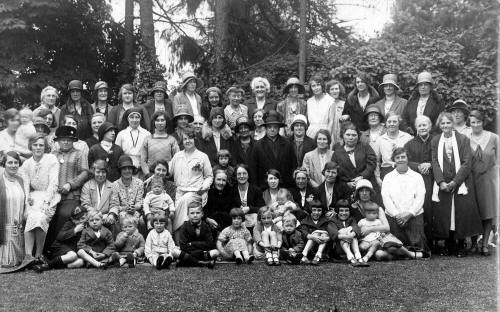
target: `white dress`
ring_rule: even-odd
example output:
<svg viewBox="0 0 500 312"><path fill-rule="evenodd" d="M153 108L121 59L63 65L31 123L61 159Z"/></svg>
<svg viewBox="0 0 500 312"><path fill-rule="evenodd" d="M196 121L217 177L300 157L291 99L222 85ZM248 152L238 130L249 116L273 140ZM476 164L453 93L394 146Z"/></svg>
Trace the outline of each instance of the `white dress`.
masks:
<svg viewBox="0 0 500 312"><path fill-rule="evenodd" d="M306 135L313 139L314 139L317 133L321 129L327 129L330 133L334 132L334 129L329 128L330 123L336 120L335 101L331 96L327 94L322 94L324 95L318 102L314 96L307 100L307 117L309 124Z"/></svg>
<svg viewBox="0 0 500 312"><path fill-rule="evenodd" d="M32 205L27 204L27 216L25 232L30 231L38 227L47 232L50 221L55 212L56 206L62 197L57 193L59 170L60 166L57 157L52 154L44 154L38 163L31 157L24 162L21 168L21 173L25 181L25 185L30 189L25 191L32 202Z"/></svg>
<svg viewBox="0 0 500 312"><path fill-rule="evenodd" d="M0 179L4 179L6 203L6 219L4 233L5 241L3 245L0 245L0 267L13 267L19 265L22 261L24 257L24 238L22 230L23 209L24 201L25 201L23 189L18 181L10 182L1 172Z"/></svg>

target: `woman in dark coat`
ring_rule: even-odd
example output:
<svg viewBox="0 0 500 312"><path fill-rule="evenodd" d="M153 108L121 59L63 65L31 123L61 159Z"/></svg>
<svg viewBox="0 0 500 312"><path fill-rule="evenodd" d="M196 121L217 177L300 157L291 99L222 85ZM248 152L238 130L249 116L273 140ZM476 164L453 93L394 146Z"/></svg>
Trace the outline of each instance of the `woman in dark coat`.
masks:
<svg viewBox="0 0 500 312"><path fill-rule="evenodd" d="M231 133L229 128L225 128L226 122L224 111L221 107L216 107L211 110L210 115L207 121L208 123L208 127L204 127L205 131L202 131L202 139L197 139L195 143L197 148L208 156L212 166L218 165L217 153L222 149L230 151L231 149Z"/></svg>
<svg viewBox="0 0 500 312"><path fill-rule="evenodd" d="M325 176L325 181L320 184L316 190L316 191L323 206L327 208L327 217L330 217L334 215L334 209L336 204L338 200L345 199L349 199L351 193L351 189L345 184L337 181L337 178L339 166L336 162L332 161L328 161L325 165L321 173Z"/></svg>
<svg viewBox="0 0 500 312"><path fill-rule="evenodd" d="M431 142L432 152L432 168L436 184L434 190L432 198L436 203L433 209L433 236L437 239L447 239L447 253L453 253L459 257L464 256L464 238L482 233L482 227L476 202L474 186L471 173L472 163L472 152L468 138L454 131L452 115L447 112L442 112L437 119L437 123L443 133L433 138Z"/></svg>
<svg viewBox="0 0 500 312"><path fill-rule="evenodd" d="M433 246L432 241L432 199L431 201L434 181L432 166L431 137L430 132L432 128L432 124L430 120L427 116L423 115L417 117L415 121L415 127L417 130L417 135L413 139L406 143L405 147L407 151L409 166L412 170L421 174L424 181L426 193L423 207L424 211L424 229L428 244L428 246Z"/></svg>
<svg viewBox="0 0 500 312"><path fill-rule="evenodd" d="M307 216L310 212L310 202L313 200L320 200L319 195L317 191L310 184L310 178L306 168L300 167L294 171L293 176L296 185L289 189L294 201L300 209L294 213L299 221L300 221Z"/></svg>
<svg viewBox="0 0 500 312"><path fill-rule="evenodd" d="M248 107L248 116L253 116L254 111L257 109L263 109L266 113L272 110L276 110L277 102L267 97L270 91L270 85L269 81L265 78L261 77L254 77L251 82L251 89L255 97L248 99L242 104Z"/></svg>
<svg viewBox="0 0 500 312"><path fill-rule="evenodd" d="M78 80L72 80L68 85L68 91L70 94L70 96L65 104L61 107L61 111L60 115L59 124L63 124L63 120L65 115L72 115L77 123L78 125L77 131L77 135L78 139L84 141L92 136L91 119L94 113L94 111L90 103L82 97L83 86L82 82Z"/></svg>
<svg viewBox="0 0 500 312"><path fill-rule="evenodd" d="M233 206L233 202L232 200L234 192L228 183L228 177L225 170L219 169L214 172L214 181L208 192L207 204L203 207L204 215L211 227L220 231L225 228L231 225L232 220L229 213Z"/></svg>
<svg viewBox="0 0 500 312"><path fill-rule="evenodd" d="M380 191L376 182L374 172L376 165L376 155L372 148L367 144L360 142L360 133L358 128L353 122L345 122L341 135L343 139L343 143L336 143L333 148L334 153L331 159L339 165L338 176L338 180L340 184L344 184L350 191L351 195L354 191L358 180L365 179L369 180L375 187L376 197L371 199L381 205ZM351 155L353 155L353 160L351 159Z"/></svg>
<svg viewBox="0 0 500 312"><path fill-rule="evenodd" d="M201 106L201 110L200 114L206 119L204 120L208 120L210 115L210 112L213 108L218 107L224 108L223 102L222 101L223 95L221 90L217 87L209 87L205 92L205 100L202 104Z"/></svg>
<svg viewBox="0 0 500 312"><path fill-rule="evenodd" d="M342 119L346 120L348 115L351 122L355 124L362 132L368 129L368 125L364 119L364 112L369 105L377 102L380 98L379 94L375 88L371 86L371 78L365 73L361 73L357 75L355 80L356 88L348 94L342 115Z"/></svg>

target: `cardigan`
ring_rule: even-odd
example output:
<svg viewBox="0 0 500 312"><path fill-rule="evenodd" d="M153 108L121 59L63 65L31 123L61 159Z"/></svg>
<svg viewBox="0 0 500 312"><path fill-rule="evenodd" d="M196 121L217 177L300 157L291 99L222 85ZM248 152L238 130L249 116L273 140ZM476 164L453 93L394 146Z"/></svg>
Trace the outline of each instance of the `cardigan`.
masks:
<svg viewBox="0 0 500 312"><path fill-rule="evenodd" d="M247 193L247 205L250 209L249 213L258 213L259 209L265 205L262 191L256 186L250 183L249 182ZM234 207L242 207L242 203L237 185L233 190L233 198L232 202L234 205Z"/></svg>
<svg viewBox="0 0 500 312"><path fill-rule="evenodd" d="M306 168L309 174L312 186L315 187L319 186L325 179L322 173L324 165L331 160L333 155L333 151L327 150L325 154L325 160L323 164L321 164L320 159L319 152L317 148L307 153L304 156L302 166Z"/></svg>
<svg viewBox="0 0 500 312"><path fill-rule="evenodd" d="M62 195L63 199L79 199L81 188L88 178L89 173L88 168L88 163L82 155L82 151L72 148L69 152L64 152L57 150L53 153L57 158L60 164L59 177L59 187L63 187L68 182L72 188L68 194Z"/></svg>
<svg viewBox="0 0 500 312"><path fill-rule="evenodd" d="M319 197L319 199L324 207L328 210L333 210L335 207L337 201L341 199L348 199L352 191L345 183L335 182L333 187L332 202L327 206L328 201L327 200L327 195L325 187L326 182L325 181L319 185L315 190Z"/></svg>
<svg viewBox="0 0 500 312"><path fill-rule="evenodd" d="M181 250L187 252L191 252L197 250L210 251L208 250L216 249L216 246L212 231L209 225L205 221L200 221L200 233L197 237L195 228L193 224L189 221L185 221L183 225L180 227L179 234L179 245Z"/></svg>
<svg viewBox="0 0 500 312"><path fill-rule="evenodd" d="M185 93L181 91L176 94L173 99L173 112L177 112L182 108L187 108L187 109L191 116L194 116L195 114L192 107L191 103ZM196 93L194 93L195 98L197 103L197 109L198 115L201 114L201 108L202 100L200 96Z"/></svg>

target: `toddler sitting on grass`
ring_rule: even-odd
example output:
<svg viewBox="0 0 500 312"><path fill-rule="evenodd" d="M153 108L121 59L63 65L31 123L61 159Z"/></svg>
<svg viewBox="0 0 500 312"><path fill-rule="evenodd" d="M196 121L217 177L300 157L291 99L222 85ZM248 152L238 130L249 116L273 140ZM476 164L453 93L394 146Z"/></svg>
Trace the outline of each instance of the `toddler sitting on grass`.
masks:
<svg viewBox="0 0 500 312"><path fill-rule="evenodd" d="M144 251L145 242L143 237L137 229L137 220L132 217L128 217L123 220L121 228L122 231L117 235L115 242L115 247L116 251L111 256L111 260L110 262L115 264L119 267L127 263L129 268L134 268L136 263L137 258L143 255Z"/></svg>
<svg viewBox="0 0 500 312"><path fill-rule="evenodd" d="M301 232L296 229L297 220L294 214L288 214L284 217L283 221L282 244L280 251L280 258L286 261L291 264L299 264L301 260L302 256L302 252L305 245L302 236Z"/></svg>
<svg viewBox="0 0 500 312"><path fill-rule="evenodd" d="M91 211L88 214L88 226L83 230L79 241L77 245L78 250L77 254L81 258L89 265L98 268L105 268L108 264L110 256L114 251L114 243L112 233L107 228L102 226L102 216L101 212Z"/></svg>

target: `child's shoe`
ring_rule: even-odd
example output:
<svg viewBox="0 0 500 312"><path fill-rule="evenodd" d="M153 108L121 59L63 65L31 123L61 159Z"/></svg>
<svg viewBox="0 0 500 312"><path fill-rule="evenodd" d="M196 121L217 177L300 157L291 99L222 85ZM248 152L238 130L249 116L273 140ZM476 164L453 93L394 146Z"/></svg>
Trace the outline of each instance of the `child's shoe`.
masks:
<svg viewBox="0 0 500 312"><path fill-rule="evenodd" d="M301 264L310 264L310 262L306 256L304 255L300 261Z"/></svg>
<svg viewBox="0 0 500 312"><path fill-rule="evenodd" d="M173 261L173 257L171 256L167 256L166 259L165 259L162 267L168 269L170 269L170 266Z"/></svg>
<svg viewBox="0 0 500 312"><path fill-rule="evenodd" d="M117 267L120 267L120 256L118 252L113 252L111 256L110 265L113 264Z"/></svg>
<svg viewBox="0 0 500 312"><path fill-rule="evenodd" d="M129 268L135 268L135 259L134 255L129 253L129 255L128 253L126 257L126 261L127 263Z"/></svg>
<svg viewBox="0 0 500 312"><path fill-rule="evenodd" d="M273 259L272 257L267 257L266 259L266 263L268 266L272 266L274 264Z"/></svg>
<svg viewBox="0 0 500 312"><path fill-rule="evenodd" d="M321 257L317 255L316 255L312 261L311 264L316 266L317 265L318 265L321 259Z"/></svg>
<svg viewBox="0 0 500 312"><path fill-rule="evenodd" d="M276 257L274 258L273 259L274 265L276 266L280 266L281 264L280 260L278 260L280 259Z"/></svg>
<svg viewBox="0 0 500 312"><path fill-rule="evenodd" d="M237 265L241 265L243 263L243 259L240 257L236 257L235 260Z"/></svg>
<svg viewBox="0 0 500 312"><path fill-rule="evenodd" d="M159 256L156 262L156 268L157 270L161 270L162 268L162 263L163 265L164 260L163 256Z"/></svg>
<svg viewBox="0 0 500 312"><path fill-rule="evenodd" d="M245 259L246 263L246 264L251 265L252 263L255 259L256 258L252 255L250 255L248 259Z"/></svg>

